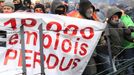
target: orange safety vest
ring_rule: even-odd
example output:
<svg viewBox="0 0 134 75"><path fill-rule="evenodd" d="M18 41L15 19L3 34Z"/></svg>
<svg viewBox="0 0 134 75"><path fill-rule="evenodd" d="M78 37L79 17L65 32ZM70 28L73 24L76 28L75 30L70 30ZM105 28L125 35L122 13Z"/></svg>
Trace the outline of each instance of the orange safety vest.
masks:
<svg viewBox="0 0 134 75"><path fill-rule="evenodd" d="M71 12L66 15L68 16L78 18L83 18L77 10L73 10L75 11L71 11Z"/></svg>
<svg viewBox="0 0 134 75"><path fill-rule="evenodd" d="M66 15L68 16L78 18L82 18L84 17L80 15L82 14L78 13L80 12L76 10L72 11ZM93 16L92 16L95 21L99 21L98 17L95 12L94 14L93 12Z"/></svg>

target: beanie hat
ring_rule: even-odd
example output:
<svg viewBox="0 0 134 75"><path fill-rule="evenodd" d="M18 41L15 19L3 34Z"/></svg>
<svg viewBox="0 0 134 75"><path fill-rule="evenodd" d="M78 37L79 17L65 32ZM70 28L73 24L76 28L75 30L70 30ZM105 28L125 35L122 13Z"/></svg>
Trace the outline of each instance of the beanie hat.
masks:
<svg viewBox="0 0 134 75"><path fill-rule="evenodd" d="M44 5L40 4L36 4L34 8L34 10L37 8L41 8L44 13L45 13L45 9Z"/></svg>
<svg viewBox="0 0 134 75"><path fill-rule="evenodd" d="M5 4L4 2L4 6L8 6L14 9L15 9L15 8L14 4L10 2L6 2Z"/></svg>
<svg viewBox="0 0 134 75"><path fill-rule="evenodd" d="M0 0L0 2L4 2L6 0Z"/></svg>

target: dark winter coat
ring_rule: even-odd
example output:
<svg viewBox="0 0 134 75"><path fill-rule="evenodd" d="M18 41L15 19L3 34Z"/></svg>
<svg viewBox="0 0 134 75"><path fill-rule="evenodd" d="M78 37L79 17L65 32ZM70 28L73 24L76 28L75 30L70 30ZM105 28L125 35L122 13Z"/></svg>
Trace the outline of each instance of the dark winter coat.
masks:
<svg viewBox="0 0 134 75"><path fill-rule="evenodd" d="M120 10L121 9L115 8L117 7L113 7L109 9L107 13L107 15L108 19L109 19L107 23L107 27L105 31L102 35L101 39L97 47L96 46L97 52L101 52L105 54L108 54L108 45L106 37L107 35L110 40L112 54L113 56L117 54L122 50L121 46L123 38L123 32L122 25L123 27L122 23L120 23L116 25L112 25L109 21L114 14L118 13L119 18L120 18L122 14Z"/></svg>

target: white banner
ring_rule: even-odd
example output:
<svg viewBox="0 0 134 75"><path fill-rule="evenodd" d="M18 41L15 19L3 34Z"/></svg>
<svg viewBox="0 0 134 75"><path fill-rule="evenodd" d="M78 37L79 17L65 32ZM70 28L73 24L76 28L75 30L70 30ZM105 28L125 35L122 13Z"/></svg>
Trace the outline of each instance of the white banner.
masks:
<svg viewBox="0 0 134 75"><path fill-rule="evenodd" d="M4 39L5 40L0 40L0 75L17 75L22 73L22 66L21 47L20 26L23 25L24 27L25 46L26 50L25 49L26 59L26 65L27 75L40 75L41 71L40 62L40 51L39 27L42 23L43 33L43 41L44 61L44 70L46 75L81 75L85 68L96 46L98 42L102 32L104 29L106 25L102 23L94 21L82 19L72 18L64 16L52 15L44 14L40 14L20 13L15 13L11 14L0 14L0 32L5 34L0 34L0 39Z"/></svg>

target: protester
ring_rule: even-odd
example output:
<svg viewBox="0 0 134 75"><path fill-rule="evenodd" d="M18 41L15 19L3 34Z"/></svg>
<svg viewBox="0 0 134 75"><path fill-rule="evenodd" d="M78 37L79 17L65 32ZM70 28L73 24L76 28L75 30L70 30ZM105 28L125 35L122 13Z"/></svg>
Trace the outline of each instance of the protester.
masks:
<svg viewBox="0 0 134 75"><path fill-rule="evenodd" d="M63 1L58 0L54 0L51 5L51 13L54 14L62 15L66 15L67 10L66 7L62 2Z"/></svg>
<svg viewBox="0 0 134 75"><path fill-rule="evenodd" d="M52 3L48 2L46 3L45 4L45 12L47 13L51 13L51 4Z"/></svg>
<svg viewBox="0 0 134 75"><path fill-rule="evenodd" d="M50 7L46 7L45 10L46 13L50 13L50 9L51 11Z"/></svg>
<svg viewBox="0 0 134 75"><path fill-rule="evenodd" d="M126 48L125 49L123 53L123 59L130 59L134 57L134 23L129 15L125 14L125 10L124 12L125 9L120 7L119 5L118 8L119 6L122 10L122 14L123 13L121 17L121 21L122 21L126 29L123 30L125 30L124 33L125 37L124 35L125 40L123 40L122 47ZM126 74L133 74L134 72L133 68L134 70L134 66L130 66L127 71Z"/></svg>
<svg viewBox="0 0 134 75"><path fill-rule="evenodd" d="M83 18L93 20L97 20L96 17L93 17L97 15L93 12L95 12L95 8L91 2L87 0L80 0L79 6L79 10L75 10L67 14L67 16L79 18Z"/></svg>
<svg viewBox="0 0 134 75"><path fill-rule="evenodd" d="M34 12L37 13L45 13L45 9L44 5L40 4L36 4L34 8Z"/></svg>
<svg viewBox="0 0 134 75"><path fill-rule="evenodd" d="M114 56L119 53L122 49L121 46L123 38L123 30L119 28L122 28L122 22L121 24L119 20L121 17L122 13L119 8L115 7L111 7L108 9L107 16L108 20L107 21L107 26L106 30L102 36L102 37L100 38L104 40L100 40L100 42L96 48L97 56L95 57L96 59L95 58L96 63L103 63L105 64L97 65L97 71L98 73L104 71L102 75L105 74L107 74L113 71L112 64L110 64L110 56L108 51L109 51L108 49L110 48L112 53L110 53ZM108 46L108 42L110 42L111 46L111 47L108 48L109 44ZM109 41L108 40L109 37Z"/></svg>
<svg viewBox="0 0 134 75"><path fill-rule="evenodd" d="M2 13L2 8L4 4L4 0L0 0L0 13Z"/></svg>
<svg viewBox="0 0 134 75"><path fill-rule="evenodd" d="M25 11L30 12L34 12L34 10L35 4L33 3L31 3L30 8Z"/></svg>
<svg viewBox="0 0 134 75"><path fill-rule="evenodd" d="M97 15L95 13L96 11L94 10L96 10L92 3L88 0L80 0L79 6L79 10L75 10L67 14L67 16L79 18L85 19L99 21L96 19ZM93 56L90 60L92 61L88 62L88 65L85 70L84 69L83 75L91 75L92 73L91 69L92 69L89 65L93 62L94 64L93 60L94 62ZM96 17L94 17L95 15Z"/></svg>
<svg viewBox="0 0 134 75"><path fill-rule="evenodd" d="M23 3L26 7L26 8L30 8L31 2L31 0L24 0Z"/></svg>
<svg viewBox="0 0 134 75"><path fill-rule="evenodd" d="M25 5L24 7L22 1L23 0L13 0L14 5L15 7L15 11L25 11L26 9Z"/></svg>
<svg viewBox="0 0 134 75"><path fill-rule="evenodd" d="M7 3L4 3L4 5L2 9L2 12L5 13L13 13L15 8L14 4L9 2L5 2Z"/></svg>
<svg viewBox="0 0 134 75"><path fill-rule="evenodd" d="M30 12L34 11L33 10L31 6L32 2L31 4L31 0L24 0L23 2L25 9L26 7L25 11Z"/></svg>

